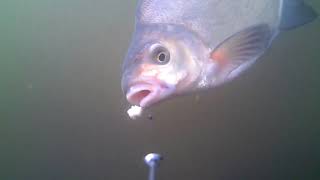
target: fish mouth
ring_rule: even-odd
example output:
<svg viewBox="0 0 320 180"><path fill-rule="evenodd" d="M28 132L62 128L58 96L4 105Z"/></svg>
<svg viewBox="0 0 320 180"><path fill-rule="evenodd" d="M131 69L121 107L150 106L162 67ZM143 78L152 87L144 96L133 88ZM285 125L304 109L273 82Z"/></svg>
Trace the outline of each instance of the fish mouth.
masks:
<svg viewBox="0 0 320 180"><path fill-rule="evenodd" d="M131 86L130 87L126 95L126 97L130 104L136 105L145 108L162 100L169 96L171 94L172 94L175 88L171 86L160 84L153 82L138 82L140 83L136 83Z"/></svg>

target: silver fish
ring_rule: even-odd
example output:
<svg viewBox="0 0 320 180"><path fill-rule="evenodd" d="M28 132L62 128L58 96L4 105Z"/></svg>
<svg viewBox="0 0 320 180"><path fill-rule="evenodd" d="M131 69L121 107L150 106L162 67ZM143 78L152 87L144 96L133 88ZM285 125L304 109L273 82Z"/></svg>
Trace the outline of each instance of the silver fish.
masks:
<svg viewBox="0 0 320 180"><path fill-rule="evenodd" d="M199 90L211 88L232 80L253 64L268 48L279 32L292 29L312 21L317 17L315 11L301 0L174 0L141 0L138 4L134 35L123 65L122 88L129 102L144 108L174 96Z"/></svg>

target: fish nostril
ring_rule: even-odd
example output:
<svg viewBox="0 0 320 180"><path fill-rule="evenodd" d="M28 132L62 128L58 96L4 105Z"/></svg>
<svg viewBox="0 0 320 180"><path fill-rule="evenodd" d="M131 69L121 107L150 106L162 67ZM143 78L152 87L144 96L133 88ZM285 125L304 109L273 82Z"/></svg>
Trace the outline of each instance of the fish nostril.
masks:
<svg viewBox="0 0 320 180"><path fill-rule="evenodd" d="M139 91L135 93L128 97L128 101L133 104L138 105L140 105L140 102L152 92L149 90L142 90L140 91Z"/></svg>

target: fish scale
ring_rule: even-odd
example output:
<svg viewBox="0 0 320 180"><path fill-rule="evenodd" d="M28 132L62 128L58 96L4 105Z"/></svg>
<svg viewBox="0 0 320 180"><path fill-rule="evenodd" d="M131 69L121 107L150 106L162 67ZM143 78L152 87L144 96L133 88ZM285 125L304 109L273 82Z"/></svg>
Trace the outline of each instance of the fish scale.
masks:
<svg viewBox="0 0 320 180"><path fill-rule="evenodd" d="M137 23L146 24L156 24L160 23L167 24L177 24L182 25L198 34L202 39L205 42L212 48L216 47L219 43L221 41L235 32L251 25L262 22L267 23L274 27L280 22L279 12L281 1L277 0L236 0L238 1L230 0L190 0L192 1L178 0L174 1L170 0L143 0L138 3L137 19Z"/></svg>

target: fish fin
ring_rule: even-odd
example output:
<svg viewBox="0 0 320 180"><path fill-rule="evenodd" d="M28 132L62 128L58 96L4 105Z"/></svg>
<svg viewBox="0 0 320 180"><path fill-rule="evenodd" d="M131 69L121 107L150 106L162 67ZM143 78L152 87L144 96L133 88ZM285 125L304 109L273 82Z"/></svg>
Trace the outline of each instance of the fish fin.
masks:
<svg viewBox="0 0 320 180"><path fill-rule="evenodd" d="M268 47L272 38L272 34L271 30L268 25L264 24L260 24L262 25L253 26L246 29L230 37L219 45L217 48L215 48L211 54L211 60L218 64L219 70L224 76L229 76L231 72L235 70L241 68L239 69L245 70L240 67L248 67L247 65L253 62L260 56L261 56Z"/></svg>
<svg viewBox="0 0 320 180"><path fill-rule="evenodd" d="M289 30L303 25L312 21L318 17L318 14L308 5L302 0L284 0L283 3L283 9L280 27L281 30Z"/></svg>

